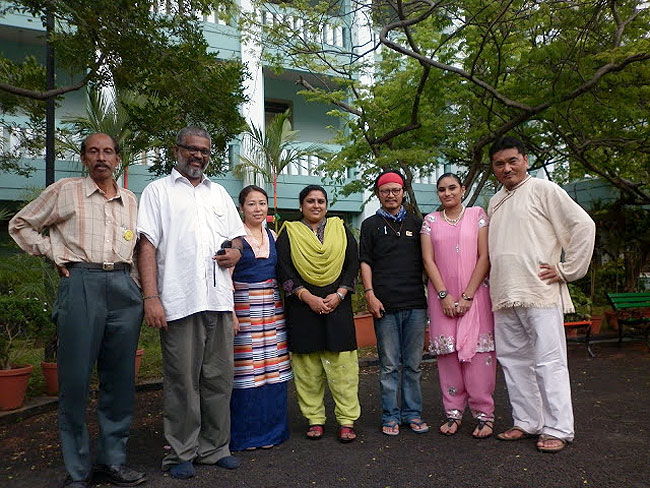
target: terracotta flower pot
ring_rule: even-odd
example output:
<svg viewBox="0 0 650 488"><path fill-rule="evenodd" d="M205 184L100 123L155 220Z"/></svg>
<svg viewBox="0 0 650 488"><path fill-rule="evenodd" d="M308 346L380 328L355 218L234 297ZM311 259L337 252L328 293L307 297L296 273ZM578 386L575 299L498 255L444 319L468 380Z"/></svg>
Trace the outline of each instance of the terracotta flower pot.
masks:
<svg viewBox="0 0 650 488"><path fill-rule="evenodd" d="M357 343L357 347L364 347L375 346L377 342L374 330L374 320L372 314L368 313L354 315L355 330Z"/></svg>
<svg viewBox="0 0 650 488"><path fill-rule="evenodd" d="M145 351L144 348L141 348L136 350L135 361L135 376L137 379L139 372L142 363L142 359Z"/></svg>
<svg viewBox="0 0 650 488"><path fill-rule="evenodd" d="M617 331L618 329L618 320L616 314L612 311L605 311L605 317L607 321L607 325L609 329L613 331Z"/></svg>
<svg viewBox="0 0 650 488"><path fill-rule="evenodd" d="M596 335L600 333L601 325L602 325L603 317L602 315L595 315L591 317L591 333L592 335Z"/></svg>
<svg viewBox="0 0 650 488"><path fill-rule="evenodd" d="M430 340L429 325L427 325L425 329L424 344L424 353L429 352Z"/></svg>
<svg viewBox="0 0 650 488"><path fill-rule="evenodd" d="M32 364L7 370L0 370L0 410L13 410L21 407L24 401L28 383L33 368Z"/></svg>
<svg viewBox="0 0 650 488"><path fill-rule="evenodd" d="M42 372L45 380L46 394L50 396L57 396L59 391L58 380L58 369L56 361L52 363L43 361L41 363Z"/></svg>

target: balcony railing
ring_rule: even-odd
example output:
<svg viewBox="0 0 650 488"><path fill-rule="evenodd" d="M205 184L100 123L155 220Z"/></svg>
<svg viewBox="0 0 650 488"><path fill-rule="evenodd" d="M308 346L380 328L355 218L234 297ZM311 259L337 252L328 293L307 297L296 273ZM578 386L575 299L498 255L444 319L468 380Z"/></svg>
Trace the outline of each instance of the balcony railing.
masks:
<svg viewBox="0 0 650 488"><path fill-rule="evenodd" d="M152 2L151 10L152 12L167 15L175 15L184 13L183 1L165 0L156 0ZM227 25L227 21L228 17L226 13L225 7L220 7L217 11L213 11L208 14L203 14L202 17L203 21L210 24Z"/></svg>
<svg viewBox="0 0 650 488"><path fill-rule="evenodd" d="M332 23L324 23L321 33L315 34L305 26L303 18L295 14L288 10L280 11L277 7L272 5L273 11L269 10L265 10L258 13L258 21L262 24L269 27L274 27L277 25L286 25L296 33L296 35L314 42L321 42L325 45L329 46L342 48L347 47L347 43L346 38L348 30L346 27Z"/></svg>

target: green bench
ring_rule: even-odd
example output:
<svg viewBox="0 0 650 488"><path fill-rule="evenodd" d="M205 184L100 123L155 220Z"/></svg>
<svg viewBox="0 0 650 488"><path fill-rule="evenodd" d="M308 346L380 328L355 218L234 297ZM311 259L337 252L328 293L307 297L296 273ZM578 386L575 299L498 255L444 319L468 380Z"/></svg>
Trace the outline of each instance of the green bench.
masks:
<svg viewBox="0 0 650 488"><path fill-rule="evenodd" d="M643 335L646 344L650 350L650 293L646 292L642 293L607 293L608 298L616 315L619 326L619 344L621 343L625 332L624 329L628 328L633 335Z"/></svg>

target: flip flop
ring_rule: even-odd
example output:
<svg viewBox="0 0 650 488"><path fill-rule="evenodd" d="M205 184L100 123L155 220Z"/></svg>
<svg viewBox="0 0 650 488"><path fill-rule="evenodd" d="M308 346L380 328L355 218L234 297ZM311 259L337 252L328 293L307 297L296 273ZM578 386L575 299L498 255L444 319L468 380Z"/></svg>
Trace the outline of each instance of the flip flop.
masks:
<svg viewBox="0 0 650 488"><path fill-rule="evenodd" d="M558 445L551 447L542 446L538 445L537 448L540 452L547 453L556 453L564 449L567 445L567 441L551 435L545 434L541 434L539 437L539 441L555 440L561 442Z"/></svg>
<svg viewBox="0 0 650 488"><path fill-rule="evenodd" d="M415 418L417 419L412 419L406 422L408 425L411 431L417 434L421 434L425 433L429 431L429 427L421 418Z"/></svg>
<svg viewBox="0 0 650 488"><path fill-rule="evenodd" d="M532 438L537 435L529 433L517 426L513 426L505 431L496 435L496 439L504 441L517 441ZM521 436L513 437L509 435L514 432L521 432Z"/></svg>
<svg viewBox="0 0 650 488"><path fill-rule="evenodd" d="M384 435L391 436L395 436L399 435L399 424L394 420L387 422L382 425L382 432ZM391 430L385 430L386 428Z"/></svg>

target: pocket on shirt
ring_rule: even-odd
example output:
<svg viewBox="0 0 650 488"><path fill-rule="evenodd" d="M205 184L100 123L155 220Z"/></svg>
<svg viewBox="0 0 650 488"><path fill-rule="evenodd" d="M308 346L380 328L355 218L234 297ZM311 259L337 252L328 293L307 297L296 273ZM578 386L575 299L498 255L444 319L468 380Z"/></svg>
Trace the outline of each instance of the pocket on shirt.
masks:
<svg viewBox="0 0 650 488"><path fill-rule="evenodd" d="M116 236L114 253L120 258L118 262L128 262L132 260L136 241L135 229L127 229L126 227L120 226L118 231L119 235Z"/></svg>

